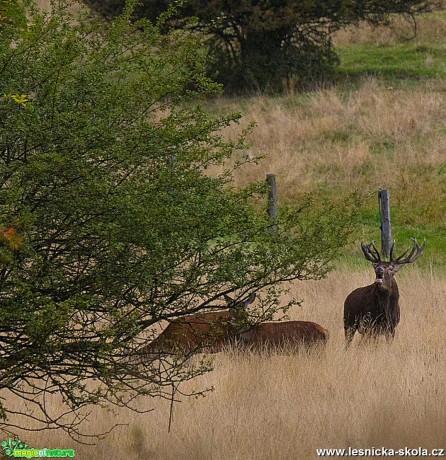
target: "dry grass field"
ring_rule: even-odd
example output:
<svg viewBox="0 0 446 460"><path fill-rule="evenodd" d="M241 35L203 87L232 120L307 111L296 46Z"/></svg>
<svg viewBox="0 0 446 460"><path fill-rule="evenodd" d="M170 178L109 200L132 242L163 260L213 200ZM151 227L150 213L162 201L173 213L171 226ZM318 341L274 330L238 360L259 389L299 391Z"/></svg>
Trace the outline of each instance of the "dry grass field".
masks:
<svg viewBox="0 0 446 460"><path fill-rule="evenodd" d="M98 410L92 414L87 430L105 430L118 421L129 425L119 427L95 447L77 445L62 434L41 434L23 433L23 438L35 446L76 448L76 457L83 459L158 459L162 460L257 459L316 459L315 449L327 447L411 447L444 448L446 444L446 355L444 327L446 314L446 282L432 275L421 274L416 268L398 273L401 295L402 317L393 345L384 342L365 343L356 337L352 348L345 352L342 325L342 304L349 291L373 280L373 272L350 273L346 268L335 271L324 281L293 284L292 294L304 300L303 307L291 313L292 319L311 319L330 329L331 337L325 352L269 355L246 354L229 351L215 356L215 370L192 384L216 388L204 398L185 400L175 406L172 432L167 432L169 406L167 402L148 401L156 410L143 416L121 411L115 414Z"/></svg>

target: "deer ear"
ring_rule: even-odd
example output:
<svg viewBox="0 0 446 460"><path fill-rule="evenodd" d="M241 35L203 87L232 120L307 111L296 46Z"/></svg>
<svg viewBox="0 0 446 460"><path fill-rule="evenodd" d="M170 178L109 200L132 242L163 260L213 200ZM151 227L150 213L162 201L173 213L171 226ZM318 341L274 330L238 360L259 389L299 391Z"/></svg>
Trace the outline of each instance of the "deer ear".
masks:
<svg viewBox="0 0 446 460"><path fill-rule="evenodd" d="M402 266L403 265L396 264L392 264L391 266L391 270L392 274L396 274L400 269Z"/></svg>
<svg viewBox="0 0 446 460"><path fill-rule="evenodd" d="M253 303L256 298L256 294L257 295L255 292L251 294L250 295L245 302L245 307L246 307L252 303Z"/></svg>

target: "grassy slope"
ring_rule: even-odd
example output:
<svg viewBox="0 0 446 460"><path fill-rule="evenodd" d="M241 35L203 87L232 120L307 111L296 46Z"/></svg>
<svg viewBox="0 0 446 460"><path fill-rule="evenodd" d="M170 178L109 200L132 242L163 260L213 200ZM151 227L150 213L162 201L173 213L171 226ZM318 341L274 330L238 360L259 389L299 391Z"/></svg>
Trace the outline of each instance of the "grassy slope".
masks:
<svg viewBox="0 0 446 460"><path fill-rule="evenodd" d="M388 80L409 79L442 78L446 77L446 44L445 40L446 30L446 11L439 11L419 17L417 23L416 34L412 23L394 17L389 27L373 27L365 25L359 29L353 28L342 31L336 36L335 41L342 63L338 73L342 77L349 76L376 75Z"/></svg>
<svg viewBox="0 0 446 460"><path fill-rule="evenodd" d="M413 32L409 23L395 18L390 29L365 26L340 32L335 39L335 45L341 57L341 64L338 70L338 84L330 88L307 94L291 94L276 99L257 96L234 100L222 99L212 105L214 111L242 110L246 121L255 120L258 126L250 139L250 155L265 155L265 159L256 167L249 166L236 175L236 184L243 185L252 180L263 180L267 172L277 173L281 200L296 200L300 193L322 189L336 196L357 191L364 196L355 245L346 249L345 260L352 264L358 255L358 240L379 239L379 228L376 191L380 188L390 188L394 236L400 249L410 245L409 237L427 238L428 246L425 255L419 262L425 268L433 266L443 272L446 267L446 79L446 12L440 11L419 18L417 38L408 40ZM237 132L235 128L227 133L231 136Z"/></svg>
<svg viewBox="0 0 446 460"><path fill-rule="evenodd" d="M409 43L405 44L384 45L380 44L368 45L360 45L346 46L339 49L339 53L342 61L342 65L339 70L339 75L346 76L368 75L372 74L392 80L396 78L427 78L442 77L446 76L445 57L446 59L446 49L441 47L433 46L425 47Z"/></svg>

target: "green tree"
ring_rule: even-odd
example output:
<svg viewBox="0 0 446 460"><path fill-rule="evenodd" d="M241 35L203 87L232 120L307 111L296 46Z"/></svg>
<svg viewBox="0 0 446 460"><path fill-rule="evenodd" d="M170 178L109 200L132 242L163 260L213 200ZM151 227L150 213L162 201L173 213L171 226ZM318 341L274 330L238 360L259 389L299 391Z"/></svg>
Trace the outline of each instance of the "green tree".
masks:
<svg viewBox="0 0 446 460"><path fill-rule="evenodd" d="M195 29L209 33L208 44L214 60L210 70L211 76L232 91L238 91L246 89L279 90L285 85L294 84L300 87L309 87L330 75L338 59L333 49L331 39L333 32L345 26L365 20L381 23L385 22L390 14L402 14L412 18L417 14L428 10L434 0L240 0L187 0L176 24L182 28L187 22L187 18L196 17ZM138 15L154 19L173 1L169 0L144 0L137 11ZM105 15L113 15L122 8L125 0L108 0L104 1L88 0L86 1Z"/></svg>
<svg viewBox="0 0 446 460"><path fill-rule="evenodd" d="M260 300L248 321L262 321L295 302L280 306L279 299L285 281L323 277L337 251L344 244L350 228L348 212L329 205L315 205L305 196L297 207L283 208L275 224L279 230L271 232L271 222L257 203L266 199L262 183L240 190L232 188L230 170L218 176L207 173L209 167L224 163L233 153L240 156L236 166L243 163L243 132L238 140L226 141L221 131L240 116L209 117L199 106L199 99L219 88L205 76L206 59L202 38L183 32L160 34L159 27L144 21L131 22L132 4L105 28L86 15L72 19L64 8L54 5L50 14L39 12L31 2L13 2L16 12L0 28L0 380L3 428L8 426L7 416L18 411L6 403L11 393L25 400L35 422L38 418L44 428L65 428L74 436L79 431L74 414L87 405L106 402L131 407L136 395L168 396L169 389L207 370L208 365L184 368L184 356L168 362L162 369L154 363L141 366L128 357L144 348L154 336L153 328L158 322L225 305L222 295L230 294L241 300L258 291ZM73 413L73 419L48 413L42 397L58 392Z"/></svg>

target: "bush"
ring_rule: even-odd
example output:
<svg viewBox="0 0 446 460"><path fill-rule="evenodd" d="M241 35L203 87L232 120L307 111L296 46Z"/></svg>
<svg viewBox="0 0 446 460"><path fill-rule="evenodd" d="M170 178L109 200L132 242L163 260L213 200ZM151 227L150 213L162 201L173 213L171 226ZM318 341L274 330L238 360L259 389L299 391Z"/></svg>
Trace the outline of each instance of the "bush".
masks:
<svg viewBox="0 0 446 460"><path fill-rule="evenodd" d="M313 207L307 198L295 209L283 210L276 223L280 231L272 232L266 213L255 206L256 200L265 198L263 185L255 184L243 190L233 190L229 172L215 178L205 172L209 166L222 163L236 151L243 150L243 138L225 142L220 130L239 119L236 114L212 119L197 104L200 98L219 89L205 75L206 63L202 37L176 32L165 34L145 20L132 22L132 3L106 27L85 15L72 19L64 7L54 5L49 15L38 11L31 3L12 2L7 21L0 26L0 325L0 388L27 400L44 427L65 427L73 436L78 432L77 419L58 419L47 413L41 397L58 391L72 411L104 401L131 407L135 395L167 396L167 390L209 369L207 365L184 369L182 358L161 369L152 364L137 366L129 357L153 339L153 326L161 320L170 320L211 308L224 307L223 294L234 294L239 301L262 289L261 299L250 321L262 321L278 310L283 281L322 277L349 232L350 219L343 209L333 210L331 206ZM4 420L12 410L2 399Z"/></svg>

